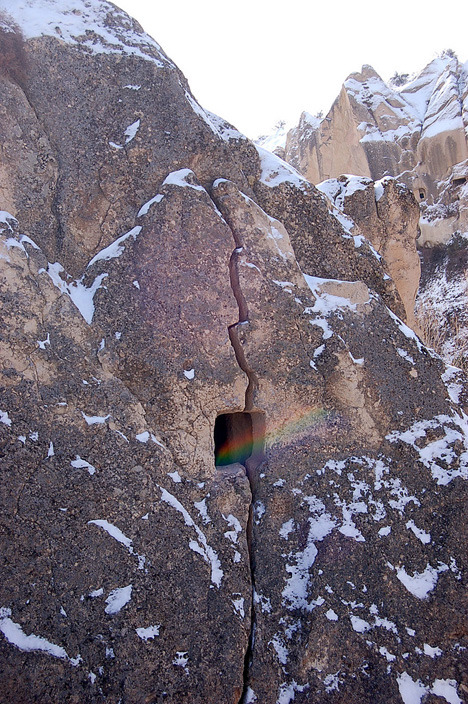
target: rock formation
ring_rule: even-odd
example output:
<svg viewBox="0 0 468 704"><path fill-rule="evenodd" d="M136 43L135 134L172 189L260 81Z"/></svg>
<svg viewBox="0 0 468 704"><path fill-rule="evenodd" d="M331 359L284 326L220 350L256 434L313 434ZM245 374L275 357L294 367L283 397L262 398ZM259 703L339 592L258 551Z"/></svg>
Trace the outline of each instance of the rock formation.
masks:
<svg viewBox="0 0 468 704"><path fill-rule="evenodd" d="M352 73L345 82L337 99L326 117L321 122L304 112L297 128L288 132L284 157L315 184L325 181L321 189L336 199L349 179L341 174L352 174L377 181L392 176L413 192L420 209L419 229L417 242L422 262L422 278L416 305L418 324L429 344L437 347L447 361L468 366L467 269L465 265L468 201L468 114L466 109L468 90L468 64L461 64L450 51L435 59L416 77L400 76L398 82L385 83L370 66L364 66L361 73ZM379 222L370 222L368 208L361 212L352 206L349 195L340 201L344 211L374 244L401 286L401 232L390 247L380 248ZM413 297L416 272L414 260L407 272L409 301ZM412 242L416 231L412 223L403 238ZM352 197L356 204L365 198L362 188ZM414 320L412 311L407 307L408 321ZM368 206L375 211L371 197ZM389 232L384 241L392 241Z"/></svg>
<svg viewBox="0 0 468 704"><path fill-rule="evenodd" d="M63 703L269 704L363 702L463 701L467 694L466 529L462 521L468 474L468 440L463 377L428 351L405 323L402 299L379 256L363 235L350 234L330 211L325 197L286 163L256 147L227 123L198 106L182 74L135 22L106 0L18 0L13 7L1 0L2 33L16 35L18 70L1 70L2 113L0 273L2 324L0 417L2 574L0 586L0 703Z"/></svg>
<svg viewBox="0 0 468 704"><path fill-rule="evenodd" d="M285 159L292 164L314 184L346 173L369 177L376 181L387 175L397 177L412 190L421 207L421 242L446 242L454 231L467 231L466 205L462 191L468 176L468 147L466 135L467 126L468 64L462 65L450 52L435 59L419 74L399 87L385 83L372 67L363 65L361 73L352 73L345 82L337 99L324 119L311 125L306 113L297 127L289 132L285 149Z"/></svg>
<svg viewBox="0 0 468 704"><path fill-rule="evenodd" d="M336 179L330 179L317 186L327 196L339 212L345 213L353 222L342 223L351 227L354 237L362 235L370 241L382 257L404 305L406 320L411 328L417 327L414 314L416 297L420 281L421 267L416 242L419 231L419 208L412 194L407 187L388 176L376 183L366 178L343 175Z"/></svg>

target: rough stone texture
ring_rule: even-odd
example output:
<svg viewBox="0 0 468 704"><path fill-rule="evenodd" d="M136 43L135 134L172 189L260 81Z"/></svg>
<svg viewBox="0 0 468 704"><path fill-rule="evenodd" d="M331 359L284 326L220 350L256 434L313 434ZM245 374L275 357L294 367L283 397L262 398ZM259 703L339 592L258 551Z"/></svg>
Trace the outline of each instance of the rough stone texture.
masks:
<svg viewBox="0 0 468 704"><path fill-rule="evenodd" d="M338 206L348 214L384 257L400 294L404 300L408 323L420 330L428 344L437 348L447 361L468 368L468 351L465 306L468 299L466 260L466 234L468 230L468 158L467 125L468 64L462 64L448 52L433 61L417 75L399 87L383 81L371 67L364 66L361 72L349 75L327 116L321 121L304 112L297 128L288 133L284 158L314 183L333 181L348 179L340 174L353 174L378 181L391 175L412 191L420 209L418 246L423 268L421 284L416 303L417 323L411 306L417 274L417 263L413 253L409 259L407 247L403 260L401 242L409 237L397 227L384 252L382 248L381 223L395 218L390 211L377 221L370 215L374 210L371 197L367 206L360 202L367 197L361 192L353 194L353 199L365 208L358 211L347 195ZM409 266L406 276L402 273L401 262ZM409 222L409 229L411 241L413 225Z"/></svg>
<svg viewBox="0 0 468 704"><path fill-rule="evenodd" d="M441 691L454 702L467 696L466 528L460 518L466 493L468 443L462 377L431 355L399 317L403 304L383 265L363 236L350 234L330 212L323 196L283 162L264 154L223 121L204 112L193 99L181 74L128 17L106 2L63 3L61 16L52 0L40 14L47 37L29 36L27 5L20 1L16 21L24 20L30 69L25 98L5 103L11 126L26 109L40 146L26 140L31 158L1 161L10 189L0 205L1 377L0 415L2 576L0 587L0 702L145 704L335 702L401 703L409 686L436 702ZM214 426L218 415L250 413L252 434L233 438L236 446L250 445L253 451L232 453L236 461L215 464ZM85 17L90 34L70 34L69 21ZM7 95L20 89L9 82Z"/></svg>
<svg viewBox="0 0 468 704"><path fill-rule="evenodd" d="M416 296L420 282L421 266L416 244L419 233L419 209L412 193L402 184L389 177L383 179L376 184L370 179L343 175L337 179L331 179L320 184L319 188L331 201L334 206L354 222L353 232L355 236L361 234L369 240L383 259L404 306L406 323L413 329L417 327L414 313Z"/></svg>
<svg viewBox="0 0 468 704"><path fill-rule="evenodd" d="M420 244L446 242L456 230L466 230L465 197L460 204L460 187L466 182L466 161L468 157L466 99L468 92L468 68L448 53L434 60L416 76L399 88L382 80L372 67L364 65L360 73L354 73L349 76L326 117L318 123L305 113L301 118L299 125L288 133L284 157L314 184L345 174L353 174L378 180L387 175L397 177L411 189L422 208Z"/></svg>

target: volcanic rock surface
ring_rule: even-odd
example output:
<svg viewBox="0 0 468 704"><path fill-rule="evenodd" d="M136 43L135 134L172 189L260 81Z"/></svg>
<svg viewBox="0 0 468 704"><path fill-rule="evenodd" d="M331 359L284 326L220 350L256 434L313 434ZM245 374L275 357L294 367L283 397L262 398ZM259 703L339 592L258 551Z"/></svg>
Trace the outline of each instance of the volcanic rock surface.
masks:
<svg viewBox="0 0 468 704"><path fill-rule="evenodd" d="M224 121L200 108L181 73L134 21L104 0L0 0L2 35L14 35L13 69L1 71L2 125L0 228L1 343L0 449L1 463L0 702L7 703L237 704L370 702L463 701L467 695L466 530L463 520L468 474L468 439L463 376L430 353L403 321L406 303L365 234L351 234L330 211L326 199L291 167L255 146Z"/></svg>

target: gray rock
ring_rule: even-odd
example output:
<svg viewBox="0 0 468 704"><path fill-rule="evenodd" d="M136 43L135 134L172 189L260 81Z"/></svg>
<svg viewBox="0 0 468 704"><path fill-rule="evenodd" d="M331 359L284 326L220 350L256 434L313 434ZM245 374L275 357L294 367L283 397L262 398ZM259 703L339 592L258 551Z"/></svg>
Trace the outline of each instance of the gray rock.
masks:
<svg viewBox="0 0 468 704"><path fill-rule="evenodd" d="M400 702L411 687L428 696L464 697L466 682L466 529L461 519L467 479L466 419L444 366L396 316L403 309L399 296L364 238L357 243L338 223L317 191L274 156L271 162L231 126L197 106L181 74L130 19L107 2L95 0L75 5L74 23L84 16L91 34L70 29L69 18L50 1L44 36L26 38L29 71L25 90L5 77L9 92L25 96L50 169L36 176L39 195L27 194L26 183L40 148L28 141L32 158L6 164L15 188L2 216L0 252L2 323L0 419L2 574L0 586L0 702L233 703L242 702ZM25 97L8 103L9 124L18 124ZM28 32L26 5L14 18Z"/></svg>

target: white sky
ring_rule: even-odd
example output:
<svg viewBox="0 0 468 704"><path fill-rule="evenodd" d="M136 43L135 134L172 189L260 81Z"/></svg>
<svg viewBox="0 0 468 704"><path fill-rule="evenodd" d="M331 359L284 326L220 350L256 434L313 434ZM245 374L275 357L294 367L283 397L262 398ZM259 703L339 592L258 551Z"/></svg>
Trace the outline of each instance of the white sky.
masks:
<svg viewBox="0 0 468 704"><path fill-rule="evenodd" d="M277 121L283 119L292 125L297 124L301 112L328 111L346 77L367 62L387 80L395 71L409 73L420 70L443 49L452 48L463 63L468 57L468 1L452 0L442 3L431 0L397 0L382 2L366 0L289 0L280 4L274 0L215 0L113 0L116 4L136 18L184 73L196 98L202 106L226 119L251 138L270 132Z"/></svg>

